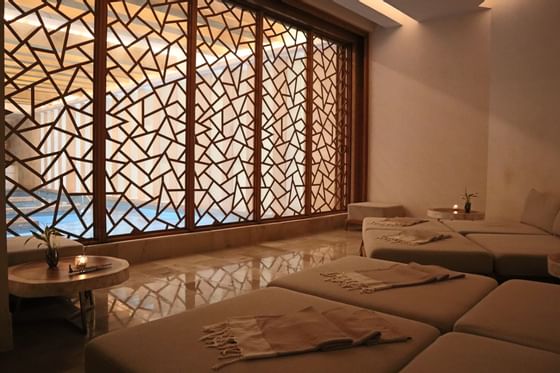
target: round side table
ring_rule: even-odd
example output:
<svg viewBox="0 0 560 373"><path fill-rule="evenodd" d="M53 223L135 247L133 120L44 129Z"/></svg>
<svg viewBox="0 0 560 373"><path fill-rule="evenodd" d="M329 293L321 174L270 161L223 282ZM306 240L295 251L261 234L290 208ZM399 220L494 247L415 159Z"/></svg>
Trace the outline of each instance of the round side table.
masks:
<svg viewBox="0 0 560 373"><path fill-rule="evenodd" d="M108 266L105 268L91 272L71 275L68 270L69 265L74 265L75 257L64 257L59 260L58 268L50 269L44 261L38 261L20 264L8 268L8 285L10 294L22 298L45 297L55 296L70 297L78 294L80 303L81 328L84 333L88 333L87 313L94 308L93 289L104 288L119 284L127 280L129 276L129 264L126 260L107 256L87 256L88 266Z"/></svg>
<svg viewBox="0 0 560 373"><path fill-rule="evenodd" d="M431 218L439 219L458 220L483 220L485 216L484 212L477 211L473 211L466 213L463 209L443 208L430 208L427 212L427 216Z"/></svg>

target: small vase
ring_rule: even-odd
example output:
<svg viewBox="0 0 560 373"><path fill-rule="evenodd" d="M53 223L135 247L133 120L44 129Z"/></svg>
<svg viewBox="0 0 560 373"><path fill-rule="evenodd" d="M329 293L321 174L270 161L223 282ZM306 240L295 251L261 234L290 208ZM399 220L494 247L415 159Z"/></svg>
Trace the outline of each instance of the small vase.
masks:
<svg viewBox="0 0 560 373"><path fill-rule="evenodd" d="M55 248L47 248L45 252L45 255L46 261L49 267L49 269L53 269L57 268L58 263L59 259L59 254L57 249Z"/></svg>
<svg viewBox="0 0 560 373"><path fill-rule="evenodd" d="M470 213L471 211L471 202L466 202L464 206L464 209L465 213Z"/></svg>

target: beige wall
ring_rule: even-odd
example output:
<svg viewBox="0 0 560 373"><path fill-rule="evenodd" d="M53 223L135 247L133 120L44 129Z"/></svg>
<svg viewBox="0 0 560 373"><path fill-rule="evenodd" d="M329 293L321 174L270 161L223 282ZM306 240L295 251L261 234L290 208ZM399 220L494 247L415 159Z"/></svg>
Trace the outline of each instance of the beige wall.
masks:
<svg viewBox="0 0 560 373"><path fill-rule="evenodd" d="M560 33L560 2L548 0L501 0L492 2L491 53L491 93L490 108L488 180L488 217L519 219L525 196L531 187L560 194L560 44L558 40Z"/></svg>
<svg viewBox="0 0 560 373"><path fill-rule="evenodd" d="M486 10L465 15L421 24L413 22L396 29L377 29L371 39L370 70L372 74L370 85L370 134L368 199L402 203L411 215L424 216L427 208L437 206L450 207L455 203L462 204L460 197L466 187L481 194L473 203L474 209L484 209L486 189L489 85L489 39L490 15Z"/></svg>

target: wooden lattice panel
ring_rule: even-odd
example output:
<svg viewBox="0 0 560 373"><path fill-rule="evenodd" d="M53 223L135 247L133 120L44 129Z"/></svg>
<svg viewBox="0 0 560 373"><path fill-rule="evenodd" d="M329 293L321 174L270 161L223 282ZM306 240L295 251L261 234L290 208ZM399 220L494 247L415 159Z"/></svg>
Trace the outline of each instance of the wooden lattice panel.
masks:
<svg viewBox="0 0 560 373"><path fill-rule="evenodd" d="M342 198L341 190L344 186L346 175L346 168L344 163L346 159L345 150L346 146L345 123L341 118L345 112L342 108L342 103L337 101L338 95L337 88L340 84L338 80L339 76L340 55L344 49L336 43L320 37L314 37L313 44L313 107L311 179L311 213L325 212L342 209L345 203Z"/></svg>
<svg viewBox="0 0 560 373"><path fill-rule="evenodd" d="M92 179L93 155L92 113L94 20L94 0L54 1L5 0L4 5L4 15L5 113L6 199L7 223L8 235L27 235L31 229L54 224L62 231L74 237L93 237Z"/></svg>
<svg viewBox="0 0 560 373"><path fill-rule="evenodd" d="M187 2L153 0L108 2L107 47L107 80L106 115L107 139L106 143L107 197L107 232L109 236L141 231L160 231L185 227L186 132L187 42L188 23Z"/></svg>
<svg viewBox="0 0 560 373"><path fill-rule="evenodd" d="M195 218L195 225L200 226L225 223L243 222L253 219L254 125L256 17L254 13L227 2L216 0L199 0L198 5L196 76L195 137Z"/></svg>
<svg viewBox="0 0 560 373"><path fill-rule="evenodd" d="M263 218L270 218L300 215L305 212L305 178L306 92L306 49L307 37L305 32L264 16L263 32L263 90L262 113L261 209Z"/></svg>

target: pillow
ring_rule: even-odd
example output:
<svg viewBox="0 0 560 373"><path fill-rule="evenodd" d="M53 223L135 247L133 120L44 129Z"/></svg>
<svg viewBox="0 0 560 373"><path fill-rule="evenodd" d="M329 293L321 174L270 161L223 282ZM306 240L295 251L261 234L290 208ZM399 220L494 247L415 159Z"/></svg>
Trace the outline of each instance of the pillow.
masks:
<svg viewBox="0 0 560 373"><path fill-rule="evenodd" d="M560 210L560 199L547 193L541 193L532 188L527 198L521 220L521 222L540 228L550 233L552 232L554 222L557 215Z"/></svg>
<svg viewBox="0 0 560 373"><path fill-rule="evenodd" d="M559 211L555 218L552 230L552 233L558 236L560 236L560 211Z"/></svg>

